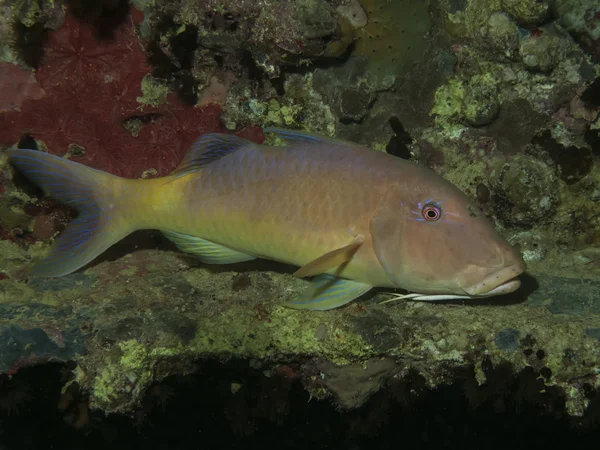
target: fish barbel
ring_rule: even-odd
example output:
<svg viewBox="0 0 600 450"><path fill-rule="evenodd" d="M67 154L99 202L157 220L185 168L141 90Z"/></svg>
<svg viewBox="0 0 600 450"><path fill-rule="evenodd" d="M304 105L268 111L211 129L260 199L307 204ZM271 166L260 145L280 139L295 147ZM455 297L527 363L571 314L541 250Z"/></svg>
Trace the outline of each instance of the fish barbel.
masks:
<svg viewBox="0 0 600 450"><path fill-rule="evenodd" d="M15 149L7 151L12 164L28 178L57 200L78 210L78 216L55 241L48 256L36 265L31 275L49 277L63 276L80 268L133 231L141 229L158 229L180 249L210 264L226 264L264 258L298 266L297 277L313 277L310 287L285 305L295 308L326 310L344 305L375 287L402 288L410 293L403 297L421 300L464 299L485 297L513 292L521 285L518 276L526 269L523 259L463 192L435 172L396 157L353 143L300 132L268 128L289 144L281 147L259 145L233 135L207 133L196 141L178 168L166 177L151 179L123 179L63 158L35 150Z"/></svg>

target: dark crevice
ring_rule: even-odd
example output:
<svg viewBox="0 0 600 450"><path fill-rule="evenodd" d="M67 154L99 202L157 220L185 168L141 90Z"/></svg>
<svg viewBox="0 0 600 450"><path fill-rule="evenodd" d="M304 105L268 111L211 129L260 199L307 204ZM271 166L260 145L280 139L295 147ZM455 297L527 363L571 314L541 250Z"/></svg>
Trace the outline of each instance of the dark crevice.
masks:
<svg viewBox="0 0 600 450"><path fill-rule="evenodd" d="M236 14L229 12L222 13L217 11L209 11L204 14L208 22L208 28L212 31L224 31L233 33L238 30L239 25L238 20Z"/></svg>
<svg viewBox="0 0 600 450"><path fill-rule="evenodd" d="M35 23L29 27L17 21L13 26L14 36L13 47L19 60L28 66L35 69L39 68L42 62L44 55L44 46L48 37L48 31L42 23Z"/></svg>
<svg viewBox="0 0 600 450"><path fill-rule="evenodd" d="M197 39L198 37L198 28L194 26L188 25L184 31L171 37L169 44L173 55L176 59L183 70L190 70L193 64L195 52L198 47Z"/></svg>
<svg viewBox="0 0 600 450"><path fill-rule="evenodd" d="M44 195L42 189L25 177L22 173L15 169L13 174L12 181L15 187L33 197L41 197ZM37 142L33 136L29 134L23 134L19 140L16 148L25 149L40 150Z"/></svg>
<svg viewBox="0 0 600 450"><path fill-rule="evenodd" d="M280 76L276 78L271 79L270 81L272 85L275 89L278 95L282 96L285 95L285 82L286 80L285 73L282 72Z"/></svg>
<svg viewBox="0 0 600 450"><path fill-rule="evenodd" d="M581 95L581 99L585 105L591 108L600 107L600 77L598 77L589 85Z"/></svg>
<svg viewBox="0 0 600 450"><path fill-rule="evenodd" d="M387 154L388 153L406 160L411 158L410 146L414 142L408 132L406 132L401 122L397 117L393 116L388 120L390 125L395 134L390 140L386 147Z"/></svg>
<svg viewBox="0 0 600 450"><path fill-rule="evenodd" d="M596 157L600 156L600 129L593 129L589 125L584 133L584 138L585 142L589 145L593 153Z"/></svg>
<svg viewBox="0 0 600 450"><path fill-rule="evenodd" d="M198 448L199 433L206 449L222 448L246 450L272 448L290 449L323 448L338 450L375 448L385 450L397 449L400 440L404 446L417 445L421 448L501 449L511 448L594 448L600 434L600 393L588 383L582 387L590 404L582 418L569 417L566 413L566 395L560 388L544 385L550 372L527 367L516 375L509 363L494 365L490 358L484 358L480 365L487 380L481 386L474 377L474 365L455 370L451 384L429 389L426 380L412 368L403 378L393 378L360 408L341 412L328 401L311 398L297 377L303 378L299 363L282 366L267 378L262 370L251 368L247 361L234 359L226 363L210 360L197 361L199 371L193 374L172 376L150 386L138 408L129 416L89 411L87 394L74 382L72 372L76 362L46 364L21 370L11 377L0 375L0 428L3 450L33 450L48 448L97 450L109 447L114 450L137 448L186 450ZM61 388L70 382L69 387L61 393Z"/></svg>
<svg viewBox="0 0 600 450"><path fill-rule="evenodd" d="M213 57L216 63L219 68L223 68L224 66L224 59L223 55L219 54L215 54Z"/></svg>
<svg viewBox="0 0 600 450"><path fill-rule="evenodd" d="M250 51L243 51L240 62L242 66L246 68L247 72L247 77L251 80L258 81L266 77L265 76L264 71L258 66L254 60Z"/></svg>
<svg viewBox="0 0 600 450"><path fill-rule="evenodd" d="M195 55L197 48L198 28L194 26L188 26L185 31L175 34L169 39L167 53L161 46L161 36L178 27L171 17L164 15L158 20L153 40L147 45L148 61L152 68L152 76L166 80L184 103L191 105L195 105L197 101L198 83L192 74Z"/></svg>
<svg viewBox="0 0 600 450"><path fill-rule="evenodd" d="M37 142L33 136L29 134L24 134L24 136L23 134L18 142L17 147L17 148L22 149L28 149L39 150Z"/></svg>
<svg viewBox="0 0 600 450"><path fill-rule="evenodd" d="M191 106L196 105L198 97L198 86L196 80L190 72L186 70L182 70L175 74L175 90L177 94L183 102Z"/></svg>
<svg viewBox="0 0 600 450"><path fill-rule="evenodd" d="M147 48L148 54L148 61L152 68L152 76L163 79L170 80L177 68L171 61L169 58L159 46L158 42L154 41L149 43Z"/></svg>
<svg viewBox="0 0 600 450"><path fill-rule="evenodd" d="M109 39L113 37L114 31L126 21L130 11L130 4L128 0L65 0L69 8L71 13L77 18L85 21L93 25L99 38L104 39Z"/></svg>
<svg viewBox="0 0 600 450"><path fill-rule="evenodd" d="M568 184L575 184L589 174L593 167L593 163L592 152L589 148L572 146L566 147L557 142L552 136L550 130L544 130L536 135L532 140L533 144L538 146L547 153L558 167L561 179Z"/></svg>

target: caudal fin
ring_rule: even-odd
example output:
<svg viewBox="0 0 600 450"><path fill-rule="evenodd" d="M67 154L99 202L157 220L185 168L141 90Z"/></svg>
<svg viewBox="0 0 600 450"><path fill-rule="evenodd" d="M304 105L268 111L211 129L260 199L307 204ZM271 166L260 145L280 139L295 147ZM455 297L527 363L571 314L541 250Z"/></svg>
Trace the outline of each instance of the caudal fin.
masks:
<svg viewBox="0 0 600 450"><path fill-rule="evenodd" d="M14 149L7 152L11 163L31 181L40 187L48 195L77 210L79 214L58 237L51 248L49 256L43 260L34 268L32 275L44 277L56 277L68 274L82 267L132 231L123 225L123 221L115 221L114 216L112 186L121 179L113 175L93 169L67 159L35 150L21 149Z"/></svg>

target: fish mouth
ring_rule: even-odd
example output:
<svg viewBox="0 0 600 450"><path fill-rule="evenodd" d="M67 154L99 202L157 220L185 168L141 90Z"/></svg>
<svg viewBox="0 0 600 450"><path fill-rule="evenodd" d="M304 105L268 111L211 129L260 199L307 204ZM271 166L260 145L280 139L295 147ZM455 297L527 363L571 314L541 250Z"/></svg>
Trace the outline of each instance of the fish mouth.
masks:
<svg viewBox="0 0 600 450"><path fill-rule="evenodd" d="M521 282L518 276L524 272L525 268L523 263L519 263L514 265L506 267L497 271L486 277L483 281L465 289L465 292L472 297L489 297L511 293L517 290L520 286Z"/></svg>

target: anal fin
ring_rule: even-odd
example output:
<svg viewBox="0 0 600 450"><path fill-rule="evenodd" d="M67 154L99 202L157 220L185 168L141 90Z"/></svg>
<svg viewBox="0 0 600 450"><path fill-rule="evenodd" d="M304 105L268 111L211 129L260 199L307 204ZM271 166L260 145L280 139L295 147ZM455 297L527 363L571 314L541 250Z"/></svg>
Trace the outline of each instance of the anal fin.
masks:
<svg viewBox="0 0 600 450"><path fill-rule="evenodd" d="M316 277L312 280L311 285L296 298L284 304L286 306L294 309L327 310L343 306L369 291L374 286L364 283L340 278L327 274L323 274Z"/></svg>
<svg viewBox="0 0 600 450"><path fill-rule="evenodd" d="M216 243L197 237L177 232L161 230L162 234L174 243L180 251L194 255L203 262L207 264L230 264L248 261L256 259L256 257L242 253Z"/></svg>

